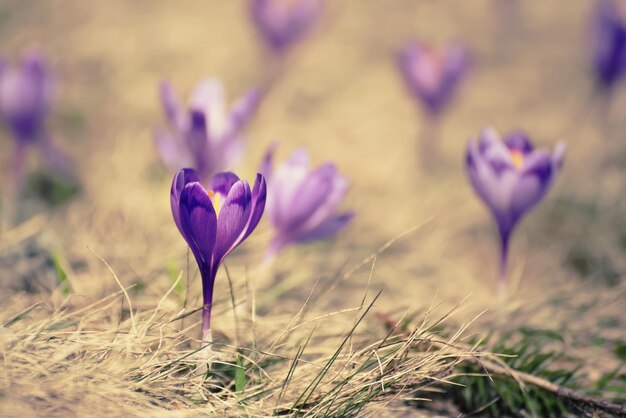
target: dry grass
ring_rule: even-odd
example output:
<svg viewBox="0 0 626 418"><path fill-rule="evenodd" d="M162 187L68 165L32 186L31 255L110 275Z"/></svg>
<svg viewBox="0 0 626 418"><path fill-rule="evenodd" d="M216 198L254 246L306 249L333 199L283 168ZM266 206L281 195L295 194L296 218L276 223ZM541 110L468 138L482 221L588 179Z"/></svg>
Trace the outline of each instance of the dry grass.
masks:
<svg viewBox="0 0 626 418"><path fill-rule="evenodd" d="M208 377L199 373L198 342L195 337L197 324L184 319L195 312L179 308L171 299L174 286L152 310L128 309L132 303L125 289L85 306L73 296L64 297L58 292L46 301L32 305L26 295L16 295L2 308L0 350L3 368L0 390L0 409L6 417L46 416L51 417L86 416L118 416L139 417L148 414L162 416L266 416L274 414L308 416L351 416L367 405L384 404L396 399L413 398L434 382L445 382L454 371L454 366L468 356L475 356L473 350L462 342L463 329L441 344L441 337L432 331L453 312L435 320L425 317L406 338L389 333L381 339L375 327L363 324L380 293L374 297L365 295L361 306L317 316L303 307L295 317L243 318L238 331L231 329L213 345L214 358ZM238 364L245 366L245 388L233 386L233 376ZM236 335L242 336L239 347L229 343ZM229 313L222 310L217 318Z"/></svg>

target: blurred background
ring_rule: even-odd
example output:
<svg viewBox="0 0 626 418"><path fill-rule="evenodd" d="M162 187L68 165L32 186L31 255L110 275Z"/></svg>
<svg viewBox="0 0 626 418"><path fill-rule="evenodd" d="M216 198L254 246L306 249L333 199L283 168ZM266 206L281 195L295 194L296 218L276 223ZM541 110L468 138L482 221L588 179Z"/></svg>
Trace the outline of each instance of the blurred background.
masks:
<svg viewBox="0 0 626 418"><path fill-rule="evenodd" d="M154 147L153 133L165 124L158 95L159 81L169 79L185 101L198 80L210 75L222 80L231 100L253 87L272 83L245 134L247 151L236 172L251 181L269 144L280 139L280 161L301 145L309 149L314 165L331 159L350 180L351 188L344 206L357 212L352 224L332 240L288 249L277 258L270 273L256 276L262 313L295 312L318 281L325 290L319 307L339 308L360 303L366 288L385 290L376 308L397 315L409 308L424 310L435 301L454 305L467 297L460 317L466 321L489 308L479 322L489 326L499 321L496 288L498 250L495 226L483 203L475 196L465 173L466 142L488 125L503 133L522 128L539 147L552 148L559 140L568 144L564 167L546 198L521 222L512 241L509 328L529 323L562 331L572 349L586 353L591 364L607 347L590 343L597 337L605 341L625 338L623 309L626 233L623 180L626 167L626 146L623 140L625 93L620 85L609 100L594 93L589 34L593 2L477 0L472 2L343 0L326 2L319 25L287 55L278 74L251 21L246 1L45 1L1 0L0 5L0 56L13 62L29 47L37 47L49 60L55 80L55 99L48 124L56 143L74 158L80 191L73 199L53 207L32 187L26 190L19 217L32 228L38 250L54 254L63 261L73 290L84 299L103 296L116 289L115 281L92 251L104 257L125 285L137 284L133 291L139 306L152 306L172 284L172 275L188 268L186 246L170 217L169 195L172 173L164 168ZM425 119L404 85L395 57L400 48L412 39L440 45L454 39L471 52L472 66L454 101L440 117L438 135L423 135ZM259 270L269 236L266 221L226 262L237 289ZM13 144L6 131L0 137L0 162L4 179L9 169ZM25 257L24 277L32 274L34 256L10 246L5 234L4 258ZM361 263L388 241L403 236L378 256L369 282L371 262ZM223 270L216 281L217 304L229 297ZM200 304L199 280L191 280L190 304ZM29 158L30 171L44 170L35 152ZM424 159L424 141L429 141L430 154Z"/></svg>

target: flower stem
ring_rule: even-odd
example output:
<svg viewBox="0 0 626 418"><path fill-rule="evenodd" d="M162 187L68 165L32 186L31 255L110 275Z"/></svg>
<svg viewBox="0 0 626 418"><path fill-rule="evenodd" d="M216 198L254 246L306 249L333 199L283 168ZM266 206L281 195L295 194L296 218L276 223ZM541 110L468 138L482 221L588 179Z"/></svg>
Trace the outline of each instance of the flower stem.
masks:
<svg viewBox="0 0 626 418"><path fill-rule="evenodd" d="M213 341L211 325L211 314L213 294L213 290L217 269L209 268L201 268L202 283L203 291L202 324L201 329L201 353L199 369L200 373L206 373L210 368L210 364L213 352L212 347Z"/></svg>
<svg viewBox="0 0 626 418"><path fill-rule="evenodd" d="M431 171L433 167L435 167L438 156L440 136L440 123L438 115L423 110L422 115L422 125L419 134L418 144L421 163L421 167L423 171Z"/></svg>
<svg viewBox="0 0 626 418"><path fill-rule="evenodd" d="M202 277L203 297L202 320L202 340L203 344L212 342L211 335L211 316L213 293L215 278L217 269L208 268L203 270L201 275Z"/></svg>
<svg viewBox="0 0 626 418"><path fill-rule="evenodd" d="M212 344L212 334L210 322L211 322L211 305L204 305L202 311L202 346L208 345Z"/></svg>
<svg viewBox="0 0 626 418"><path fill-rule="evenodd" d="M28 144L24 141L16 140L15 148L12 161L10 177L11 183L8 189L8 193L0 224L0 229L7 229L18 222L17 216L20 204L20 199L25 181L25 170Z"/></svg>
<svg viewBox="0 0 626 418"><path fill-rule="evenodd" d="M507 300L508 274L508 257L509 253L510 233L500 231L501 238L500 257L499 267L498 288L498 294L499 300L501 307L505 306Z"/></svg>

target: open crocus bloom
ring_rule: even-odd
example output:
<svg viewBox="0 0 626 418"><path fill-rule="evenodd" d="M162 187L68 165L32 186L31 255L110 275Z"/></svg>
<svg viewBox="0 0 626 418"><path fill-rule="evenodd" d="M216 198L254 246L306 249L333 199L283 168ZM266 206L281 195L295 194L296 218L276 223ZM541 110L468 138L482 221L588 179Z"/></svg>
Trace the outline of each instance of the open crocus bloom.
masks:
<svg viewBox="0 0 626 418"><path fill-rule="evenodd" d="M272 173L271 168L274 146L266 154L263 170L269 178L268 211L274 234L268 250L268 256L273 256L287 245L308 242L327 238L333 235L348 224L354 216L354 212L337 213L348 189L348 180L340 174L334 164L328 162L310 170L308 153L303 149L298 149Z"/></svg>
<svg viewBox="0 0 626 418"><path fill-rule="evenodd" d="M496 220L501 239L501 279L506 281L506 267L509 239L515 227L521 218L542 199L553 182L562 165L565 149L564 144L559 144L553 152L535 149L525 134L518 131L507 135L502 142L495 131L491 129L484 129L477 140L471 140L468 147L466 163L471 183L475 191L488 207Z"/></svg>
<svg viewBox="0 0 626 418"><path fill-rule="evenodd" d="M598 2L595 13L592 30L592 52L594 69L598 80L604 87L611 87L626 71L626 24L616 2L611 0L603 0Z"/></svg>
<svg viewBox="0 0 626 418"><path fill-rule="evenodd" d="M272 50L277 53L283 53L293 44L298 40L306 35L318 19L322 8L322 4L321 0L250 0L250 8L253 21L265 41Z"/></svg>
<svg viewBox="0 0 626 418"><path fill-rule="evenodd" d="M194 167L201 179L206 181L216 172L229 168L236 163L242 152L243 144L241 133L255 112L260 100L260 93L255 90L250 91L232 105L231 109L227 109L224 88L220 81L213 79L207 79L200 82L193 91L188 108L184 108L170 84L166 81L162 82L160 89L161 100L169 129L157 131L155 137L157 148L163 161L168 168L176 170L186 167Z"/></svg>
<svg viewBox="0 0 626 418"><path fill-rule="evenodd" d="M215 175L207 189L203 187L195 170L186 168L179 171L174 177L171 190L171 207L174 220L181 234L189 246L198 264L202 279L203 291L203 313L202 318L203 342L211 343L211 333L210 322L214 283L217 271L222 260L251 234L258 224L265 208L266 188L264 177L258 174L252 191L247 182L238 178L234 173L225 172Z"/></svg>
<svg viewBox="0 0 626 418"><path fill-rule="evenodd" d="M435 49L428 45L423 43L407 45L399 54L399 65L409 90L423 105L430 114L438 114L450 101L469 67L469 57L466 51L458 45L450 43L440 50Z"/></svg>

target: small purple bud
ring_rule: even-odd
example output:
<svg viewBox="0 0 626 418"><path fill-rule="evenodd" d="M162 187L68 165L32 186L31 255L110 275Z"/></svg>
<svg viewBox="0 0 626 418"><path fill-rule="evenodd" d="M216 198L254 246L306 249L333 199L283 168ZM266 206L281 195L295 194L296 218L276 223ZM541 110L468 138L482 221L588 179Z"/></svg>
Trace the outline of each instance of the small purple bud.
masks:
<svg viewBox="0 0 626 418"><path fill-rule="evenodd" d="M49 110L51 99L51 89L52 85L46 65L42 56L35 52L30 52L23 57L21 65L13 67L4 67L0 72L0 113L15 137L20 141L33 142L40 138L43 132L45 119Z"/></svg>
<svg viewBox="0 0 626 418"><path fill-rule="evenodd" d="M16 141L12 173L15 192L21 187L23 181L27 148L30 144L35 145L48 165L62 173L69 174L70 168L70 160L65 154L55 146L45 128L45 122L49 112L52 96L52 82L50 72L42 55L36 51L30 51L24 55L19 65L12 66L4 64L0 66L0 117Z"/></svg>
<svg viewBox="0 0 626 418"><path fill-rule="evenodd" d="M252 19L264 41L276 53L281 54L285 52L296 42L308 34L320 16L322 9L322 0L250 0L250 8Z"/></svg>
<svg viewBox="0 0 626 418"><path fill-rule="evenodd" d="M400 53L398 57L399 66L409 91L422 105L429 114L435 115L440 113L453 97L469 67L469 55L461 46L451 43L438 50L426 44L408 44Z"/></svg>
<svg viewBox="0 0 626 418"><path fill-rule="evenodd" d="M609 88L615 84L626 72L626 24L622 12L615 1L611 0L601 0L597 4L593 21L592 32L592 51L593 66L598 82L603 86Z"/></svg>

